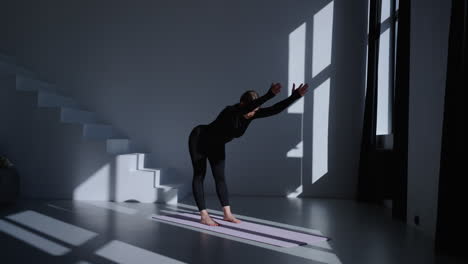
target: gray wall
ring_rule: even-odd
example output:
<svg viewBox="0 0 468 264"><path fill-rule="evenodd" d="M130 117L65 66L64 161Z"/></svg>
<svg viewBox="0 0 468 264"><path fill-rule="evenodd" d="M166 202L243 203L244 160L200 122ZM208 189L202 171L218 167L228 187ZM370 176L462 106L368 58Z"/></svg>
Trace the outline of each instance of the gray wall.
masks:
<svg viewBox="0 0 468 264"><path fill-rule="evenodd" d="M11 34L11 41L0 42L0 51L12 55L16 53L18 62L37 72L42 78L56 82L60 92L74 97L80 104L97 113L135 141L141 150L154 153L156 162L162 166L176 168L179 174L191 179L192 169L188 149L188 135L194 126L211 122L225 106L237 102L242 92L251 88L262 94L266 92L272 82L281 82L284 88L267 106L285 98L288 79L288 35L302 23L310 20L330 0L218 1L213 0L195 1L117 1L61 1L55 0L33 1L20 0L7 4L7 19L15 22L7 29L2 29L1 35ZM357 173L362 124L367 8L367 1L334 0L334 19L331 76L328 174L306 190L305 195L328 197L353 198L356 190ZM285 112L277 116L254 121L244 136L227 144L226 149L227 160L226 171L230 193L249 195L283 195L300 185L301 166L300 159L286 158L286 153L300 141L301 117ZM312 88L306 98L305 124L312 122L307 112L311 110ZM206 191L214 194L211 172L208 168ZM304 168L310 167L311 160L304 160ZM310 134L303 137L310 142Z"/></svg>
<svg viewBox="0 0 468 264"><path fill-rule="evenodd" d="M413 219L417 214L420 218L420 229L429 236L434 237L435 231L437 208L438 182L439 172L442 126L446 73L450 13L451 1L435 0L426 1L420 0L413 0L411 16L411 46L409 123L408 170L408 224L414 225Z"/></svg>
<svg viewBox="0 0 468 264"><path fill-rule="evenodd" d="M304 159L303 182L305 187L304 194L308 196L339 198L355 198L357 183L365 94L365 82L367 18L367 0L362 1L334 1L332 57L328 75L330 76L330 91L328 137L328 170L315 184L310 184L313 157L309 155L312 144L312 125L313 97L310 93L305 99L304 130ZM311 82L313 86L317 84L316 80Z"/></svg>

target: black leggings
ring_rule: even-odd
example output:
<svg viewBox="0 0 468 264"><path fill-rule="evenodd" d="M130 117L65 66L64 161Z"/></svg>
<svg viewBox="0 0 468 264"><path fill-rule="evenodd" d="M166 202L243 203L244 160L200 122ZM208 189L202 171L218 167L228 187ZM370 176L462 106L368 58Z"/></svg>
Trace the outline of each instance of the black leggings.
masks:
<svg viewBox="0 0 468 264"><path fill-rule="evenodd" d="M199 211L206 209L203 184L206 172L206 160L208 157L216 186L216 192L222 206L229 206L228 192L226 183L224 170L225 170L225 143L215 143L211 140L207 132L206 134L207 125L198 125L192 129L191 133L190 133L188 145L193 167L193 172L192 191Z"/></svg>

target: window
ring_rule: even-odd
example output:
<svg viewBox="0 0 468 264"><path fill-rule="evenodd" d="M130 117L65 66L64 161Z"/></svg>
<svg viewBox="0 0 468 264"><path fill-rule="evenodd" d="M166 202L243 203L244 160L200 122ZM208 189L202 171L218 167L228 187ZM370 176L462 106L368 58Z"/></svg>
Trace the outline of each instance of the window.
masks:
<svg viewBox="0 0 468 264"><path fill-rule="evenodd" d="M367 84L370 80L375 86L375 92L377 93L375 105L375 125L376 147L379 149L393 149L393 126L392 122L393 118L394 93L396 58L396 39L398 28L398 10L399 0L368 0L368 21L367 30L368 38L367 43L365 81L364 91L367 96ZM378 52L375 56L369 57L369 43L370 39L379 41ZM371 32L375 27L369 24L373 23L370 19L371 12L381 13L378 18L376 23L381 32ZM371 4L375 4L377 8L380 6L380 10L370 10ZM369 69L376 70L373 75L369 76Z"/></svg>
<svg viewBox="0 0 468 264"><path fill-rule="evenodd" d="M392 111L395 77L396 32L397 28L398 18L397 12L398 0L381 0L382 2L381 8L380 27L379 46L378 63L377 67L378 71L377 90L376 135L392 135Z"/></svg>

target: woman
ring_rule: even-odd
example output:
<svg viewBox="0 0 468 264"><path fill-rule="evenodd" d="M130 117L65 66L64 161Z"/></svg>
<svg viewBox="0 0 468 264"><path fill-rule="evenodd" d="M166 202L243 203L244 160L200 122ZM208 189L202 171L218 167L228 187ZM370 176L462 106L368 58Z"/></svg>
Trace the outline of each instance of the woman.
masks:
<svg viewBox="0 0 468 264"><path fill-rule="evenodd" d="M245 92L241 97L239 103L233 105L229 105L224 108L213 122L196 126L192 130L189 137L189 150L192 162L194 174L193 173L192 189L195 200L201 216L201 223L212 226L220 225L210 217L206 209L204 197L203 183L206 172L206 159L209 160L216 186L217 195L223 208L224 216L224 220L236 223L242 222L232 215L229 204L229 200L225 177L225 144L233 139L242 136L252 120L258 118L262 118L274 115L279 113L293 103L307 92L308 84L302 84L296 89L293 83L291 96L269 107L261 108L259 106L279 93L281 88L280 83L272 84L266 95L259 97L255 91L251 90Z"/></svg>

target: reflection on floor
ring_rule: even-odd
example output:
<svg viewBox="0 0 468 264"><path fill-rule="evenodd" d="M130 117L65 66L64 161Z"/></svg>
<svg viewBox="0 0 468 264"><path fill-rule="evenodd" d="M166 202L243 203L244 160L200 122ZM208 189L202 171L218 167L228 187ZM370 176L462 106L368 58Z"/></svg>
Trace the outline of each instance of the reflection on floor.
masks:
<svg viewBox="0 0 468 264"><path fill-rule="evenodd" d="M325 263L329 264L376 263L382 264L389 263L459 263L453 260L435 257L432 252L432 241L418 231L390 218L388 209L346 200L316 199L301 198L297 199L266 197L231 197L231 206L234 213L239 219L287 229L312 233L331 237L332 240L310 245L284 248L191 227L155 221L150 219L152 214L164 214L170 212L192 212L197 210L190 197L176 205L101 202L93 201L37 200L23 200L12 206L1 208L0 214L0 263L7 263L59 263L87 264L110 263L289 263ZM217 197L207 197L209 212L214 215L223 215Z"/></svg>

